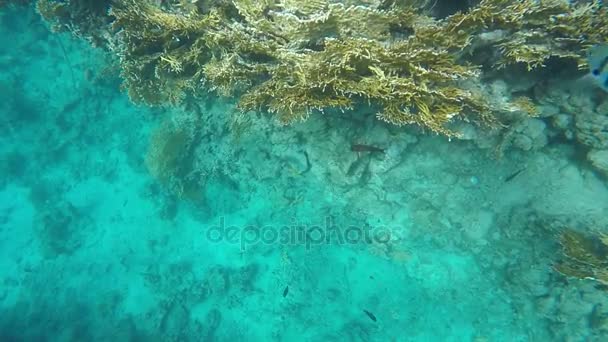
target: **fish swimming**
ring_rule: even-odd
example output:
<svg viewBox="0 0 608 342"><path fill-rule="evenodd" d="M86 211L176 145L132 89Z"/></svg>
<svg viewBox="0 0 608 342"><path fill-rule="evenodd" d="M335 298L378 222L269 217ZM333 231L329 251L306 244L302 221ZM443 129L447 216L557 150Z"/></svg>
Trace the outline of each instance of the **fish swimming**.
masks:
<svg viewBox="0 0 608 342"><path fill-rule="evenodd" d="M590 71L591 75L594 79L604 91L608 91L608 45L597 45L590 49L587 60L590 67Z"/></svg>
<svg viewBox="0 0 608 342"><path fill-rule="evenodd" d="M520 169L517 171L511 174L505 178L504 182L506 183L511 181L512 180L524 171L526 170L525 166L524 168Z"/></svg>
<svg viewBox="0 0 608 342"><path fill-rule="evenodd" d="M283 297L286 297L288 294L289 290L289 286L286 286L283 292Z"/></svg>
<svg viewBox="0 0 608 342"><path fill-rule="evenodd" d="M372 321L377 322L377 319L375 315L369 311L364 309L363 311Z"/></svg>

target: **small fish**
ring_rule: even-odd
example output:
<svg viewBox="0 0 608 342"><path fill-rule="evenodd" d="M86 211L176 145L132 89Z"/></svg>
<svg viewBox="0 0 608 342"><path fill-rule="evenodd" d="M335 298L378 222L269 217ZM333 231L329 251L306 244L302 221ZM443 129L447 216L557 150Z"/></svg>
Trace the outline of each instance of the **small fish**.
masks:
<svg viewBox="0 0 608 342"><path fill-rule="evenodd" d="M372 321L377 322L377 319L375 315L369 311L364 309L363 311Z"/></svg>
<svg viewBox="0 0 608 342"><path fill-rule="evenodd" d="M385 149L381 148L375 146L359 144L352 144L351 147L351 151L358 152L369 152L384 153Z"/></svg>
<svg viewBox="0 0 608 342"><path fill-rule="evenodd" d="M506 177L504 181L505 183L510 181L512 180L524 171L527 169L525 168L523 168L519 170Z"/></svg>
<svg viewBox="0 0 608 342"><path fill-rule="evenodd" d="M590 67L590 71L591 75L596 81L603 90L608 91L608 45L597 45L590 49L587 60Z"/></svg>
<svg viewBox="0 0 608 342"><path fill-rule="evenodd" d="M289 286L286 286L283 292L283 297L286 297L288 294L289 290Z"/></svg>

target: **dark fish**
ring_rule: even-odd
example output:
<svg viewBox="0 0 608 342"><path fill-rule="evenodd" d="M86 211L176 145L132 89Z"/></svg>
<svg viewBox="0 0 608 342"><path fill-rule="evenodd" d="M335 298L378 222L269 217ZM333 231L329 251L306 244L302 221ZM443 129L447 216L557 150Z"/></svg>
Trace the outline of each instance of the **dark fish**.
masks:
<svg viewBox="0 0 608 342"><path fill-rule="evenodd" d="M289 288L290 287L286 286L283 292L283 297L286 297L287 296L289 291Z"/></svg>
<svg viewBox="0 0 608 342"><path fill-rule="evenodd" d="M525 168L523 168L517 171L505 178L505 183L510 181L514 179L516 177L521 173L527 169Z"/></svg>
<svg viewBox="0 0 608 342"><path fill-rule="evenodd" d="M359 144L352 144L351 147L351 151L358 152L365 152L380 153L384 153L385 149L381 148L375 146Z"/></svg>
<svg viewBox="0 0 608 342"><path fill-rule="evenodd" d="M372 321L377 322L377 319L375 315L369 311L364 309L363 311Z"/></svg>

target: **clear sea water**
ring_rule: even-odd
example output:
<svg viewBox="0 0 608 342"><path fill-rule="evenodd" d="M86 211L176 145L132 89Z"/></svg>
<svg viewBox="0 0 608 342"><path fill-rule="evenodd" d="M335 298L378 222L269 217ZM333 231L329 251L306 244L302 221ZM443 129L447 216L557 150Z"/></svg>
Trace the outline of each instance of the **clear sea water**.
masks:
<svg viewBox="0 0 608 342"><path fill-rule="evenodd" d="M0 26L0 341L608 341L608 296L594 281L567 279L551 268L560 257L558 231L564 227L606 229L608 198L607 180L580 161L579 152L573 145L554 143L533 151L508 150L501 156L470 141L452 141L414 129L390 127L376 120L363 110L350 121L338 116L319 116L287 128L262 115L238 116L232 101L211 95L202 107L206 120L197 166L209 174L194 196L177 196L152 176L146 164L151 138L161 123L184 114L177 109L148 107L131 103L121 88L116 66L105 53L67 34L52 34L32 9L1 9ZM350 150L352 142L387 147L385 154L359 154Z"/></svg>

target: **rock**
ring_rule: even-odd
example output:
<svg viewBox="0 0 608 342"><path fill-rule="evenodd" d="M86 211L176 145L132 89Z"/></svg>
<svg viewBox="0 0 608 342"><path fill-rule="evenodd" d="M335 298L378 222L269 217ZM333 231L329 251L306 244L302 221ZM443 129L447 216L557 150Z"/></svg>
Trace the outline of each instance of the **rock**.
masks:
<svg viewBox="0 0 608 342"><path fill-rule="evenodd" d="M564 114L558 114L553 117L553 118L552 122L555 127L563 130L567 129L571 126L572 122L572 118L570 115Z"/></svg>
<svg viewBox="0 0 608 342"><path fill-rule="evenodd" d="M595 111L596 111L596 113L603 115L608 115L608 98L598 105Z"/></svg>
<svg viewBox="0 0 608 342"><path fill-rule="evenodd" d="M513 145L522 150L527 151L531 150L533 146L533 140L528 137L524 135L517 135L513 137Z"/></svg>
<svg viewBox="0 0 608 342"><path fill-rule="evenodd" d="M576 136L578 141L584 145L596 149L608 149L608 116L602 115L598 115L597 113L587 112L575 116Z"/></svg>
<svg viewBox="0 0 608 342"><path fill-rule="evenodd" d="M539 107L540 113L540 117L549 117L557 115L560 113L559 107L555 105L549 104L544 104L540 106Z"/></svg>
<svg viewBox="0 0 608 342"><path fill-rule="evenodd" d="M516 147L526 151L539 149L543 147L547 144L546 125L542 120L533 118L520 122L514 129L514 133L511 139L512 144Z"/></svg>
<svg viewBox="0 0 608 342"><path fill-rule="evenodd" d="M482 210L476 215L472 217L470 222L465 230L465 235L479 244L485 245L487 242L486 236L494 224L495 220L494 213L488 211Z"/></svg>
<svg viewBox="0 0 608 342"><path fill-rule="evenodd" d="M608 150L591 150L587 155L587 159L591 162L594 167L600 171L608 175Z"/></svg>

